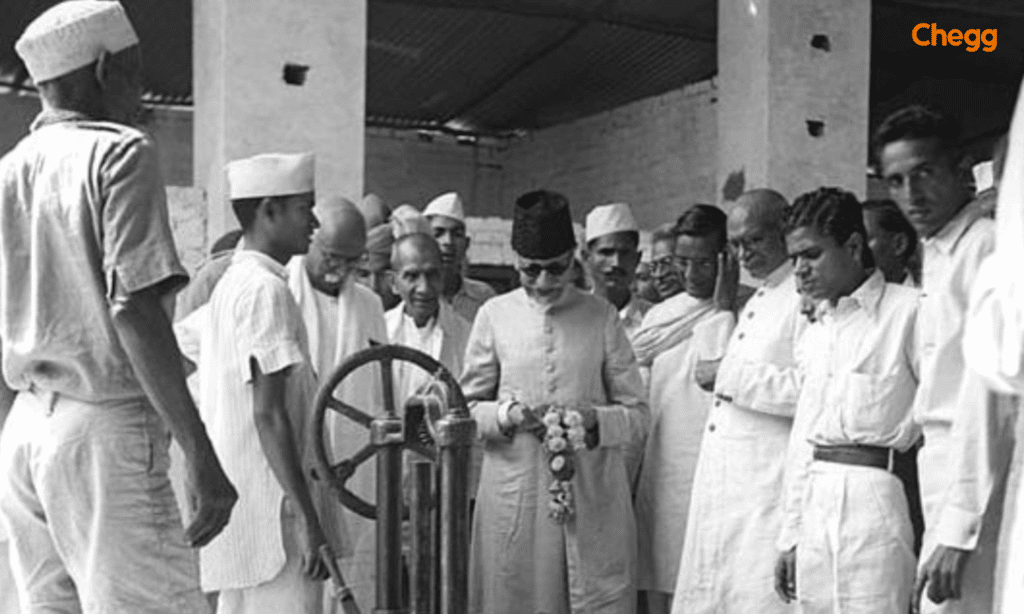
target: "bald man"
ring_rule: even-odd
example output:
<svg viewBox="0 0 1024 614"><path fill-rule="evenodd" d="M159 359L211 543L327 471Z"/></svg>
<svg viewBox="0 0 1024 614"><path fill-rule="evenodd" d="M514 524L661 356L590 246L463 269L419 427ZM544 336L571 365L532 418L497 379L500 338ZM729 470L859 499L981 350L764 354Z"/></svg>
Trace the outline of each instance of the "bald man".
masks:
<svg viewBox="0 0 1024 614"><path fill-rule="evenodd" d="M355 282L355 272L366 249L367 231L363 213L350 201L337 197L318 202L316 213L321 225L313 235L308 255L294 257L288 264L289 286L300 308L309 339L310 352L317 377L322 381L351 355L369 347L371 343L387 344L384 311L379 297L369 289ZM324 488L320 493L323 513L335 512L331 522L324 522L330 542L338 554L342 573L362 611L370 611L374 602L375 580L375 523L342 508ZM346 458L368 442L366 429L329 412L325 428L329 434L334 459ZM378 377L368 373L366 377L348 378L336 392L336 397L349 404L367 410L383 407ZM347 484L358 495L371 500L375 497L375 472L372 463L361 468ZM333 606L335 601L327 597L327 601Z"/></svg>
<svg viewBox="0 0 1024 614"><path fill-rule="evenodd" d="M407 346L421 351L438 360L456 377L461 376L463 358L471 327L470 323L461 316L445 301L441 300L442 288L442 262L440 249L435 239L424 233L413 233L402 237L394 244L392 262L394 292L401 297L401 302L386 314L388 337L391 343ZM429 374L416 368L410 368L407 373L400 370L398 380L403 401L429 380Z"/></svg>
<svg viewBox="0 0 1024 614"><path fill-rule="evenodd" d="M699 453L672 612L676 614L710 614L720 612L756 612L763 614L793 611L773 592L773 575L782 516L780 505L784 464L799 387L794 348L808 321L800 315L800 301L788 257L783 230L787 203L777 192L763 189L743 193L728 216L729 245L742 266L761 285L742 310L723 359L698 365L695 376L701 386L714 391L714 400L704 430Z"/></svg>

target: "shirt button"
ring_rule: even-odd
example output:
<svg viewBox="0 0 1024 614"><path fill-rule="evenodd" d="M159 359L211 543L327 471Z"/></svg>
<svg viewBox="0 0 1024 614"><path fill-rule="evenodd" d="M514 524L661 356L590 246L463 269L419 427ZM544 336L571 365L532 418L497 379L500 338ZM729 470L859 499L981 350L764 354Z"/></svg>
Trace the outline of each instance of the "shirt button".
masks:
<svg viewBox="0 0 1024 614"><path fill-rule="evenodd" d="M748 312L748 319L751 318L753 318L755 314L751 311L752 312Z"/></svg>
<svg viewBox="0 0 1024 614"><path fill-rule="evenodd" d="M546 365L546 370L550 373L554 372L555 368L555 365L550 363Z"/></svg>
<svg viewBox="0 0 1024 614"><path fill-rule="evenodd" d="M715 400L714 405L715 406L717 407L720 406L721 402L720 400Z"/></svg>
<svg viewBox="0 0 1024 614"><path fill-rule="evenodd" d="M741 340L745 337L745 333L744 332L740 332L737 338Z"/></svg>
<svg viewBox="0 0 1024 614"><path fill-rule="evenodd" d="M708 428L709 432L714 432L715 430L715 426L712 422L712 424L709 424Z"/></svg>

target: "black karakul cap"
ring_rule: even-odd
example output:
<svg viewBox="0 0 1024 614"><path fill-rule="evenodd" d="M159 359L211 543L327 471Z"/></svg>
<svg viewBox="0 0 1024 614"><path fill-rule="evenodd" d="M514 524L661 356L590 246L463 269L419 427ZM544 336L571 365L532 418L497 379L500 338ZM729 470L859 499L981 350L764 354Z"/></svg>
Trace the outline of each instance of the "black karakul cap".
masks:
<svg viewBox="0 0 1024 614"><path fill-rule="evenodd" d="M539 190L524 194L517 199L514 206L511 244L514 251L522 257L540 260L551 259L577 247L568 200L561 194L545 190Z"/></svg>

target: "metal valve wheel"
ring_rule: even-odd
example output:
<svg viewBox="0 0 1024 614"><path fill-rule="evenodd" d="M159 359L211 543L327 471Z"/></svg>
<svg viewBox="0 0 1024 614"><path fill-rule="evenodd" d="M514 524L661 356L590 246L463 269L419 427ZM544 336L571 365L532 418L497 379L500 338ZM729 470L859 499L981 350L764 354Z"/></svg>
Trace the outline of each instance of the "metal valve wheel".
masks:
<svg viewBox="0 0 1024 614"><path fill-rule="evenodd" d="M320 388L315 399L314 410L308 433L313 445L313 474L316 479L325 479L343 505L359 515L369 519L377 519L377 506L352 492L346 484L362 464L375 457L381 445L398 445L432 460L436 460L436 446L414 438L414 432L422 424L433 437L436 433L435 426L441 415L442 408L433 406L419 408L400 417L395 403L392 366L395 361L412 363L430 374L447 389L449 412L465 406L465 400L460 387L451 374L441 363L424 353L404 346L390 345L378 345L354 354L337 368ZM336 399L334 393L339 384L361 367L373 363L379 363L385 413L374 415ZM349 457L339 461L330 457L325 440L325 423L328 408L368 430L370 437L366 445Z"/></svg>

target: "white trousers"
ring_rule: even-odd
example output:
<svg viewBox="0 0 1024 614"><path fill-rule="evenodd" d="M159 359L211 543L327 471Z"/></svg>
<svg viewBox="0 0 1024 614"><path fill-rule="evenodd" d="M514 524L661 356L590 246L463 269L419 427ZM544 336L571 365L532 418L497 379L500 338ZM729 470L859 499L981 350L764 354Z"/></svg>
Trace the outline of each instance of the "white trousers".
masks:
<svg viewBox="0 0 1024 614"><path fill-rule="evenodd" d="M941 604L935 604L928 599L926 590L921 601L921 614L964 614L989 613L993 611L995 575L1006 483L1000 479L995 486L982 521L982 529L975 549L969 556L963 574L961 585L961 598L957 600L948 600ZM926 528L937 524L942 503L949 485L949 429L928 429L925 433L925 445L921 448L918 458L922 500L926 529L920 559L921 564L927 561L936 547L935 535Z"/></svg>
<svg viewBox="0 0 1024 614"><path fill-rule="evenodd" d="M798 611L808 614L904 614L908 613L915 574L916 559L913 552L913 532L903 485L894 474L876 468L817 461L811 465L796 554Z"/></svg>
<svg viewBox="0 0 1024 614"><path fill-rule="evenodd" d="M11 568L9 553L9 545L5 537L4 541L0 541L0 614L20 614L18 594Z"/></svg>
<svg viewBox="0 0 1024 614"><path fill-rule="evenodd" d="M195 614L210 611L199 589L198 554L185 543L181 519L167 474L169 434L155 411L144 400L96 405L57 396L22 392L17 396L0 438L0 514L8 530L14 573L24 613Z"/></svg>

